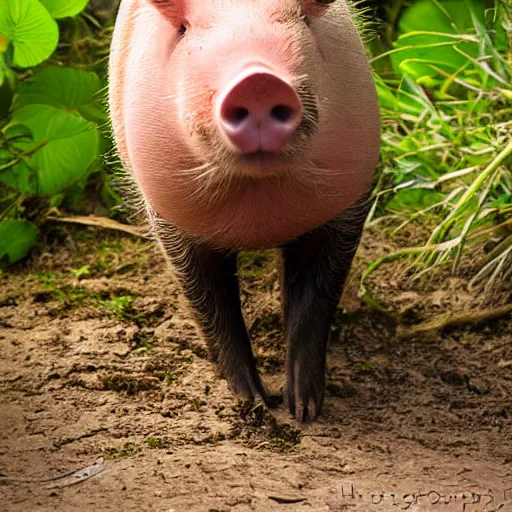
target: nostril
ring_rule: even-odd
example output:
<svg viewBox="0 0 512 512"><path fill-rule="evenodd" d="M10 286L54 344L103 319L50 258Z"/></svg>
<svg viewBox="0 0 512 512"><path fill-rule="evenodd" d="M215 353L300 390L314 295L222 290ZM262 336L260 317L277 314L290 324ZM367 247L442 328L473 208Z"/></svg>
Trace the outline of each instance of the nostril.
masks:
<svg viewBox="0 0 512 512"><path fill-rule="evenodd" d="M291 107L284 105L278 105L273 107L270 114L275 119L283 123L290 121L293 116L294 111Z"/></svg>
<svg viewBox="0 0 512 512"><path fill-rule="evenodd" d="M215 102L215 124L229 148L241 154L249 154L260 151L275 153L284 150L293 140L301 124L303 112L301 99L292 85L285 79L275 74L265 66L256 66L252 65L242 71L222 88L219 92Z"/></svg>
<svg viewBox="0 0 512 512"><path fill-rule="evenodd" d="M226 114L226 121L230 123L230 124L234 126L239 126L249 115L249 110L243 107L239 107L235 108L229 110Z"/></svg>

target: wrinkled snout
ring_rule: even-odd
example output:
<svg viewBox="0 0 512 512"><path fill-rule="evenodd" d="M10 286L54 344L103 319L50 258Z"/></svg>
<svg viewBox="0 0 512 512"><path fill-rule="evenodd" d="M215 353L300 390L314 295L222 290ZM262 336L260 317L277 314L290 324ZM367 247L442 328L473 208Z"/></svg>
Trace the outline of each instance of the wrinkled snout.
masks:
<svg viewBox="0 0 512 512"><path fill-rule="evenodd" d="M240 74L226 89L219 99L217 111L217 118L221 131L235 150L242 154L249 154L259 152L280 152L289 143L301 122L302 116L302 105L299 97L292 86L268 69L261 67L252 67Z"/></svg>

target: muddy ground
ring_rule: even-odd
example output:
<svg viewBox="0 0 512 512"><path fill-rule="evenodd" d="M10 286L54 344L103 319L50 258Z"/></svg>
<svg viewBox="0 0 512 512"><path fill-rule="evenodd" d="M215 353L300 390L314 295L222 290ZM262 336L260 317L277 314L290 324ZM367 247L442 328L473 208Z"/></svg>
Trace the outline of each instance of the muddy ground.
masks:
<svg viewBox="0 0 512 512"><path fill-rule="evenodd" d="M397 330L430 319L440 314L479 310L511 302L511 284L496 287L494 296L468 293L466 276L451 277L445 272L423 282L406 282L401 264L385 265L371 277L369 285L375 302L388 313L357 300L356 283L365 262L393 248L376 232L366 233L333 329L328 361L328 383L324 414L318 422L301 426L292 420L283 406L271 412L239 405L207 360L205 348L188 320L161 254L148 242L94 228L54 228L28 261L0 275L0 511L5 512L32 511L328 511L512 511L512 323L509 317L472 326L398 337ZM264 382L274 390L282 387L284 348L280 336L278 288L274 253L243 255L240 270L246 316ZM90 479L58 477L93 464L103 456L105 469Z"/></svg>

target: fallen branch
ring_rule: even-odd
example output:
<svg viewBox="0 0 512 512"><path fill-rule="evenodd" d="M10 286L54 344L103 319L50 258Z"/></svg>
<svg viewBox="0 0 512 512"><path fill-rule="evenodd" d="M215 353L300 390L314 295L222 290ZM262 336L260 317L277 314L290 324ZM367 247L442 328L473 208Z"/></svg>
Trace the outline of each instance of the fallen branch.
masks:
<svg viewBox="0 0 512 512"><path fill-rule="evenodd" d="M440 330L450 327L456 327L468 325L476 325L490 320L507 316L512 314L512 304L508 304L497 308L474 312L469 312L457 315L441 315L432 320L410 327L399 326L396 334L400 337L406 337L424 333L429 331Z"/></svg>
<svg viewBox="0 0 512 512"><path fill-rule="evenodd" d="M298 497L291 496L277 495L268 495L268 499L269 499L281 504L290 504L299 503L304 501L308 498L296 496Z"/></svg>
<svg viewBox="0 0 512 512"><path fill-rule="evenodd" d="M58 222L83 225L108 229L115 230L127 233L131 235L143 238L149 238L142 228L123 224L107 217L87 216L69 216L65 217L51 216L46 219L54 222Z"/></svg>
<svg viewBox="0 0 512 512"><path fill-rule="evenodd" d="M53 482L46 486L46 489L50 489L71 486L82 482L100 473L106 469L106 464L104 458L100 457L91 465L81 469L68 471L62 474L58 475L39 478L22 478L10 477L6 475L0 475L0 482L15 483L44 483Z"/></svg>
<svg viewBox="0 0 512 512"><path fill-rule="evenodd" d="M83 469L77 471L71 475L63 479L58 480L54 483L47 485L46 489L62 488L74 485L81 483L90 478L97 475L105 470L107 466L103 457L101 457L96 460L94 464Z"/></svg>

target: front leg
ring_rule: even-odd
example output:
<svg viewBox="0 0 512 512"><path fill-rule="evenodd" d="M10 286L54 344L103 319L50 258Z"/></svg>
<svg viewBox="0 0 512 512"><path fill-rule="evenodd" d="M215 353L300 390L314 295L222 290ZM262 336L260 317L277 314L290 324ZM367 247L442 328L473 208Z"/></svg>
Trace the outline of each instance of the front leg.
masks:
<svg viewBox="0 0 512 512"><path fill-rule="evenodd" d="M287 380L284 397L290 411L298 421L313 420L320 414L323 402L325 383L326 353L331 323L360 240L362 230L369 208L369 201L365 198L325 225L284 246L283 251L281 281L283 313L287 344L286 368Z"/></svg>
<svg viewBox="0 0 512 512"><path fill-rule="evenodd" d="M153 217L152 222L164 249L171 261L184 295L188 302L207 344L211 358L218 366L222 375L228 382L230 389L241 398L251 400L257 397L265 401L265 393L257 371L249 337L242 315L236 264L236 253L227 253L215 250L186 236L179 230L163 220Z"/></svg>

